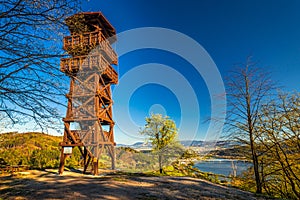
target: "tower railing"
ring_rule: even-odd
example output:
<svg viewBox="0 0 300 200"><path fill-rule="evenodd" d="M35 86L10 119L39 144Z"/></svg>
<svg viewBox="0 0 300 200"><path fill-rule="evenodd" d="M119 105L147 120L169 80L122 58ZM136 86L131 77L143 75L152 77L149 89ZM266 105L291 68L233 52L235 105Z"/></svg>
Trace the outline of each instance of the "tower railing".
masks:
<svg viewBox="0 0 300 200"><path fill-rule="evenodd" d="M100 31L94 31L92 32L83 33L79 34L75 34L71 36L68 36L64 37L63 49L67 51L69 51L72 49L82 49L87 48L87 50L90 50L94 48L98 45L102 51L104 51L111 63L117 65L118 61L117 55L113 48L111 46L109 42Z"/></svg>
<svg viewBox="0 0 300 200"><path fill-rule="evenodd" d="M62 58L60 64L60 70L65 73L77 73L78 71L87 70L91 71L93 70L97 70L102 73L102 75L110 79L110 83L115 84L117 84L118 80L118 74L115 70L104 57L102 54L95 54L97 55L79 56L68 58Z"/></svg>

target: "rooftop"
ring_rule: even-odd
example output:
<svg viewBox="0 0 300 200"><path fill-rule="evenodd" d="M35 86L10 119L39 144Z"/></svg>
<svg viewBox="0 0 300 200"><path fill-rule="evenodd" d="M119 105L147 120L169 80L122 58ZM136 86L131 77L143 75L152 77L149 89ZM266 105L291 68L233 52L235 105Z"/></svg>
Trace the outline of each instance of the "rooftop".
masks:
<svg viewBox="0 0 300 200"><path fill-rule="evenodd" d="M71 33L72 34L76 34L84 32L90 32L98 30L100 30L107 39L109 38L111 43L115 42L116 40L116 36L115 38L116 33L115 29L105 17L101 12L81 12L83 13L78 13L69 17L66 19L66 23L68 26Z"/></svg>

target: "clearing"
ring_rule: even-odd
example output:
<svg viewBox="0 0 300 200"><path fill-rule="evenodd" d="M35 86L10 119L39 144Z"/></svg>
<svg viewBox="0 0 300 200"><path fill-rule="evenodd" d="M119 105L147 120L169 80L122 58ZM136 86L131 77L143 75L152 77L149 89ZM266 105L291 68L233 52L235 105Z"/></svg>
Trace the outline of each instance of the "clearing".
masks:
<svg viewBox="0 0 300 200"><path fill-rule="evenodd" d="M108 199L112 200L117 199L125 200L138 199L200 199L227 199L244 200L267 199L264 197L258 197L254 194L233 188L223 186L199 179L187 177L173 177L163 176L159 177L151 176L147 176L142 174L132 175L114 173L98 176L86 175L76 172L65 171L63 175L59 176L55 171L49 171L28 170L30 171L20 173L13 175L0 175L0 199L88 199Z"/></svg>

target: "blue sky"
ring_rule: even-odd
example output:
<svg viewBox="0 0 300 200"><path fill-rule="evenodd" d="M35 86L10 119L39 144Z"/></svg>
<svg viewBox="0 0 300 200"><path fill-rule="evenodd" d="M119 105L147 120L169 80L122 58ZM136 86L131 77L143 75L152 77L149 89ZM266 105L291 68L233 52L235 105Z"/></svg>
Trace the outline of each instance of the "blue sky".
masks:
<svg viewBox="0 0 300 200"><path fill-rule="evenodd" d="M271 72L273 80L286 91L300 91L300 80L299 76L300 68L300 1L296 0L283 1L255 0L164 0L83 0L83 11L92 12L102 12L116 29L119 42L113 45L119 55L119 65L115 67L119 73L120 83L113 88L115 131L115 142L130 144L144 140L139 133L139 129L145 125L145 117L152 113L160 113L170 116L176 123L179 129L179 140L203 139L211 140L219 138L220 124L209 123L207 119L211 117L219 117L226 99L219 97L225 94L223 81L235 64L243 63L250 54L260 67L262 67ZM32 131L40 131L32 124L17 124L13 129L21 132ZM13 130L0 127L0 131L13 131ZM49 134L60 135L62 134L54 130ZM60 112L65 115L64 107ZM56 44L62 47L62 42ZM60 130L63 131L63 124ZM62 100L66 103L66 99Z"/></svg>
<svg viewBox="0 0 300 200"><path fill-rule="evenodd" d="M264 67L272 72L272 78L281 85L285 87L286 91L300 90L300 11L300 2L295 0L286 1L256 0L223 0L183 0L178 1L158 0L113 0L105 1L91 0L84 3L83 11L101 11L116 29L117 33L143 27L161 27L177 31L193 39L207 51L223 78L225 77L235 64L244 62L249 55L253 56L253 60L258 62L259 66ZM132 143L143 140L137 133L137 128L144 126L144 118L152 112L158 112L169 115L178 124L184 123L193 130L185 129L184 133L180 132L179 139L205 139L208 128L207 118L211 116L211 100L206 81L186 59L166 50L144 48L122 55L119 60L118 70L121 82L113 89L125 88L121 93L116 94L114 111L116 121L115 134L116 143ZM152 64L158 68L160 64L172 68L187 80L196 96L198 104L198 109L188 99L184 99L185 92L174 94L174 90L167 85L157 84L155 81L138 85L137 89L130 95L129 102L122 101L122 95L127 92L122 77L135 68L142 67L146 70L147 65ZM131 121L128 126L137 126L133 130L118 122L122 119ZM123 108L128 106L129 118L115 108ZM172 79L172 75L164 74L166 78L171 80L175 83L177 79ZM136 74L135 79L145 79L145 75ZM181 105L190 103L190 106L182 110ZM199 108L199 117L193 118ZM182 117L182 112L186 112L186 119ZM118 53L118 43L114 46ZM193 133L196 126L198 126L195 134Z"/></svg>

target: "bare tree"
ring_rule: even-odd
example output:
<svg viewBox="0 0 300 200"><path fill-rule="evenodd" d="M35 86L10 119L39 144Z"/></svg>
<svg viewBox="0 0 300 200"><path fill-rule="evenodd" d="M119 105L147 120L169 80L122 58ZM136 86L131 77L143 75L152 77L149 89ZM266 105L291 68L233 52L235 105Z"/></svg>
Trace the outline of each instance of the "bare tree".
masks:
<svg viewBox="0 0 300 200"><path fill-rule="evenodd" d="M41 128L53 127L57 122L61 115L56 107L61 105L62 96L66 93L63 83L66 79L62 78L62 74L59 71L59 58L62 53L61 47L62 35L65 30L64 21L65 17L79 11L79 1L67 0L6 0L0 2L0 113L1 125L23 124L29 122L33 122Z"/></svg>
<svg viewBox="0 0 300 200"><path fill-rule="evenodd" d="M253 163L257 193L262 193L262 182L259 167L259 154L256 140L259 134L257 130L257 125L260 108L261 108L263 101L273 88L273 84L271 82L269 74L256 67L255 62L254 64L249 57L244 65L238 67L236 70L231 72L228 78L226 91L228 100L227 123L228 127L230 127L230 136L248 146L250 150L251 159Z"/></svg>

